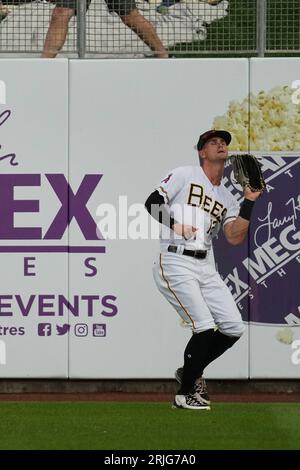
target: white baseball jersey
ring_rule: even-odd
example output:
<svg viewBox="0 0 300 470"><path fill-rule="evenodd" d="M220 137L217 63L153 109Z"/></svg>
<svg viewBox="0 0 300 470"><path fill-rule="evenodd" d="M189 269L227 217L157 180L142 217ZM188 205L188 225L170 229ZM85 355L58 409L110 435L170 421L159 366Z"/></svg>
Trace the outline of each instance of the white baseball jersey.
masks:
<svg viewBox="0 0 300 470"><path fill-rule="evenodd" d="M211 248L213 236L218 232L221 226L238 217L240 206L222 183L218 187L212 184L200 166L189 166L175 169L160 183L158 190L170 208L171 214L177 222L195 226L198 230L195 238L188 240L176 235L173 230L162 224L161 229L161 252L153 266L153 273L155 281L159 290L180 315L183 321L191 327L195 334L217 326L224 335L240 336L244 330L242 319L234 300L227 286L217 272L214 265L210 260L212 252ZM197 259L183 254L183 249L195 250L200 249L209 251L205 259ZM168 252L167 245L184 245L179 247L176 253Z"/></svg>
<svg viewBox="0 0 300 470"><path fill-rule="evenodd" d="M232 195L222 183L218 186L213 185L200 166L188 166L177 168L170 172L161 182L158 188L159 193L164 197L165 203L169 205L171 214L175 221L184 224L191 225L198 229L193 238L189 240L177 235L170 229L164 225L161 226L160 240L163 248L171 244L184 245L185 248L193 250L199 249L204 250L210 250L212 243L212 239L218 232L221 226L237 218L239 213L239 205Z"/></svg>

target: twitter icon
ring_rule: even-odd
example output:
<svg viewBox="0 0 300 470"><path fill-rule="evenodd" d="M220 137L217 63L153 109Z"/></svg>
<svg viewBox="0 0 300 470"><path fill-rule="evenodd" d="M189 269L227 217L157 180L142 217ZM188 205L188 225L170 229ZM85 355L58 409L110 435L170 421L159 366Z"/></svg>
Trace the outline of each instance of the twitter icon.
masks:
<svg viewBox="0 0 300 470"><path fill-rule="evenodd" d="M60 335L64 335L68 333L70 329L70 325L68 324L63 324L62 326L58 325L56 325L57 335L62 336Z"/></svg>

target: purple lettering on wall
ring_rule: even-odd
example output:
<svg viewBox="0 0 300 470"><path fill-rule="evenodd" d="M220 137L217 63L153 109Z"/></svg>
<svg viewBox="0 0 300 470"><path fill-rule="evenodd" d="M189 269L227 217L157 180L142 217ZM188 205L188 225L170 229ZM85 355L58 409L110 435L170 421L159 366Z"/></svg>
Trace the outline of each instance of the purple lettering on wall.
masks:
<svg viewBox="0 0 300 470"><path fill-rule="evenodd" d="M105 316L110 317L114 316L118 313L118 309L116 305L112 303L108 302L111 300L114 301L118 300L116 299L118 298L112 295L107 295L102 297L102 304L103 306L108 308L112 310L110 311L102 311L101 314Z"/></svg>
<svg viewBox="0 0 300 470"><path fill-rule="evenodd" d="M54 303L52 302L47 302L47 300L53 299L54 301L55 297L54 295L50 295L41 294L38 298L38 312L39 316L54 316L56 312L52 311L47 311L46 308L54 308Z"/></svg>
<svg viewBox="0 0 300 470"><path fill-rule="evenodd" d="M91 263L92 261L96 262L96 258L94 257L88 257L90 258L86 258L84 262L85 266L91 271L85 273L85 277L93 277L97 275L97 268L92 264Z"/></svg>
<svg viewBox="0 0 300 470"><path fill-rule="evenodd" d="M79 299L78 295L75 295L74 298L73 305L71 304L69 300L64 297L66 296L60 295L58 297L58 315L63 317L64 313L64 307L66 307L74 316L78 317L79 315Z"/></svg>
<svg viewBox="0 0 300 470"><path fill-rule="evenodd" d="M16 160L16 154L12 153L8 154L7 154L0 157L0 162L5 160L8 159L9 159L10 165L13 166L17 166L18 164L18 162ZM0 150L2 148L1 144L0 146Z"/></svg>
<svg viewBox="0 0 300 470"><path fill-rule="evenodd" d="M34 261L37 259L34 257L25 257L24 260L24 276L36 276L36 273L32 271L30 271L30 268L34 268L35 266L35 264L30 264L30 261Z"/></svg>
<svg viewBox="0 0 300 470"><path fill-rule="evenodd" d="M48 230L44 238L47 239L61 239L66 229L73 218L75 218L86 240L94 240L103 239L102 235L100 234L96 224L86 206L87 203L103 175L85 175L76 194L74 194L64 175L62 174L47 174L46 177L54 190L61 203L61 207Z"/></svg>
<svg viewBox="0 0 300 470"><path fill-rule="evenodd" d="M95 300L99 300L99 296L93 295L84 295L80 298L82 298L82 300L87 300L88 307L88 311L87 312L89 317L92 317L93 315L93 301Z"/></svg>
<svg viewBox="0 0 300 470"><path fill-rule="evenodd" d="M29 299L26 305L25 304L22 299L21 295L17 294L15 297L18 305L20 309L22 316L23 316L27 317L30 311L34 301L36 297L35 295L30 295Z"/></svg>
<svg viewBox="0 0 300 470"><path fill-rule="evenodd" d="M19 212L39 212L39 200L14 200L14 186L40 186L40 175L36 174L0 174L0 239L41 239L41 228L23 227L14 227L14 213Z"/></svg>
<svg viewBox="0 0 300 470"><path fill-rule="evenodd" d="M13 166L17 166L18 164L18 162L16 160L16 154L14 153L9 153L0 157L0 162L5 160L9 160L10 165ZM6 110L1 113L0 114L0 127L8 120L11 115L11 111L10 110ZM2 148L1 144L0 146L0 150Z"/></svg>
<svg viewBox="0 0 300 470"><path fill-rule="evenodd" d="M11 111L10 110L7 110L3 111L0 115L0 127L8 120L11 115Z"/></svg>
<svg viewBox="0 0 300 470"><path fill-rule="evenodd" d="M0 253L105 253L107 249L103 246L71 246L65 245L67 246L55 245L45 245L47 246L41 245L37 246L31 245L22 246L18 245L19 246L13 246L5 245L0 247Z"/></svg>
<svg viewBox="0 0 300 470"><path fill-rule="evenodd" d="M14 312L5 310L6 308L10 308L12 307L11 302L5 302L5 300L12 300L14 296L10 295L0 295L0 316L13 316L13 313Z"/></svg>
<svg viewBox="0 0 300 470"><path fill-rule="evenodd" d="M118 312L118 308L116 304L117 297L111 294L105 295L102 298L98 295L83 295L77 294L73 295L69 298L62 294L41 294L21 295L23 294L8 295L0 294L0 316L5 317L18 316L25 317L34 316L43 317L47 316L52 317L62 317L70 313L75 317L87 314L88 318L97 315L103 315L107 317L114 317ZM101 312L101 305L106 308Z"/></svg>

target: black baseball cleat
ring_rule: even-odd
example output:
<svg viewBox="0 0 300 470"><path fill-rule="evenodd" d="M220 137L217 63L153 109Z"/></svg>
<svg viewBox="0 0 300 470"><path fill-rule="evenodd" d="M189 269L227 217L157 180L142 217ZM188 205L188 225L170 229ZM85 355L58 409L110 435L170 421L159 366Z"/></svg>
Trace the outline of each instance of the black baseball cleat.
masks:
<svg viewBox="0 0 300 470"><path fill-rule="evenodd" d="M184 409L197 410L210 410L210 406L202 400L199 394L193 393L191 393L187 395L176 395L174 400L173 407L174 408Z"/></svg>
<svg viewBox="0 0 300 470"><path fill-rule="evenodd" d="M201 377L196 380L195 385L195 389L194 387L195 394L198 394L204 402L208 405L210 405L210 399L208 394L206 382L204 378ZM174 376L175 374L175 378L180 385L182 382L182 380L183 368L181 367L176 370Z"/></svg>

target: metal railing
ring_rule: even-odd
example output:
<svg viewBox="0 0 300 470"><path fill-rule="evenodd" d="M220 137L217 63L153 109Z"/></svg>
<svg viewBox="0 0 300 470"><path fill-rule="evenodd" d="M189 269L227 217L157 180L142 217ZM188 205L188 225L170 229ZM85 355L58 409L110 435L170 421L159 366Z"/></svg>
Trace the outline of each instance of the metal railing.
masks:
<svg viewBox="0 0 300 470"><path fill-rule="evenodd" d="M300 0L135 0L140 20L146 19L148 24L152 25L154 33L165 48L180 56L217 56L254 55L262 56L270 54L292 54L296 55L300 53ZM153 46L157 41L149 45L143 29L136 34L136 25L130 23L133 4L133 0L74 0L73 4L77 6L77 14L73 15L75 9L55 8L72 4L71 0L2 0L0 7L0 55L40 55L44 49L56 47L62 55L73 57L142 57L156 53ZM65 27L67 33L66 40L61 39ZM51 41L52 34L57 34L58 41ZM65 11L70 16L66 19L63 15ZM128 9L123 11L124 5Z"/></svg>

